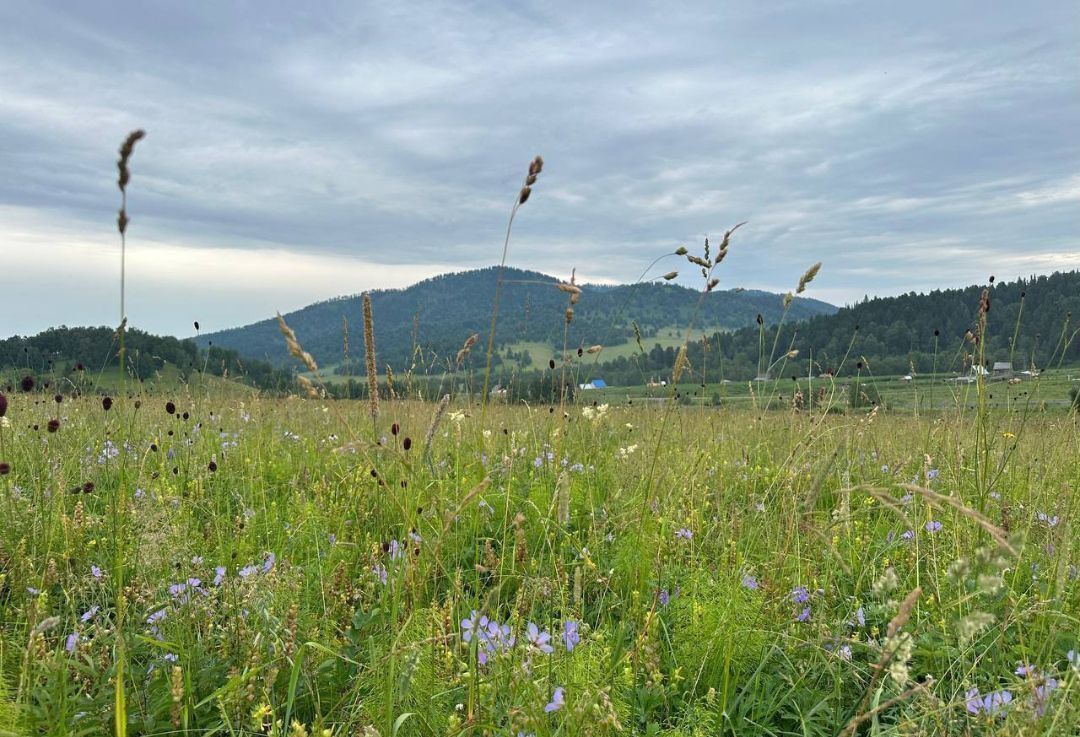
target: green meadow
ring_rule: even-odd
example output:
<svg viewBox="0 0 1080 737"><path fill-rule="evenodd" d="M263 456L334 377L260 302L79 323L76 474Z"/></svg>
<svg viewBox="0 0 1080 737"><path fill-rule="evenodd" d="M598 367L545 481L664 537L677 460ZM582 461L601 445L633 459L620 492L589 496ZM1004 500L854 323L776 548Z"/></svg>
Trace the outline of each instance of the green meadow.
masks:
<svg viewBox="0 0 1080 737"><path fill-rule="evenodd" d="M847 391L831 386L816 407L792 408L787 387L719 407L668 402L515 406L383 400L374 419L368 402L266 396L210 380L205 385L143 385L138 393L58 398L41 384L7 394L0 434L0 613L0 734L103 734L124 729L127 734L434 735L772 735L1073 734L1080 717L1078 531L1080 468L1076 413L1040 401L1038 383L1008 386L1013 405L997 408L998 385L973 384L964 398L930 413L850 406Z"/></svg>

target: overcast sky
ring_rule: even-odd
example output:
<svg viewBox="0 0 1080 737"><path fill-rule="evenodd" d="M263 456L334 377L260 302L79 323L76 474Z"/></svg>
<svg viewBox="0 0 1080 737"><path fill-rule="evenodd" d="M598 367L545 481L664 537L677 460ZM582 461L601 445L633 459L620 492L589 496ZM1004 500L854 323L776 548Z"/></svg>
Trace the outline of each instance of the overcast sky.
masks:
<svg viewBox="0 0 1080 737"><path fill-rule="evenodd" d="M410 283L441 272L498 263L508 211L532 155L543 154L546 168L516 224L509 264L594 281L633 281L653 258L747 220L721 270L722 285L788 290L814 260L825 264L808 294L840 304L862 298L1080 267L1080 10L1078 2L664 2L276 2L0 2L0 336L33 333L54 324L117 324L120 315L115 151L129 129L147 129L133 157L129 201L127 316L139 328L180 335L246 323L323 298Z"/></svg>

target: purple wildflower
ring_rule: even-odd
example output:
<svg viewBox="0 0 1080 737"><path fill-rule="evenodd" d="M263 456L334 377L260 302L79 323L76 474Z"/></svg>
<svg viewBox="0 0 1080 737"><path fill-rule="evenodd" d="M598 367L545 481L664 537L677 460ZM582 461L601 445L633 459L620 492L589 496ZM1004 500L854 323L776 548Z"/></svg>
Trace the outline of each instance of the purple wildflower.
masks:
<svg viewBox="0 0 1080 737"><path fill-rule="evenodd" d="M1046 526L1051 528L1056 527L1059 522L1059 516L1055 515L1051 516L1043 512L1039 511L1036 514L1037 520L1045 524Z"/></svg>
<svg viewBox="0 0 1080 737"><path fill-rule="evenodd" d="M800 586L793 589L791 593L791 597L794 603L799 604L806 603L809 599L809 591L804 587Z"/></svg>
<svg viewBox="0 0 1080 737"><path fill-rule="evenodd" d="M257 573L258 569L253 565L248 565L241 569L237 574L242 578L247 578Z"/></svg>
<svg viewBox="0 0 1080 737"><path fill-rule="evenodd" d="M1004 690L997 691L981 696L978 688L972 688L966 692L966 709L970 714L1003 717L1005 716L1005 708L1013 699L1011 692Z"/></svg>
<svg viewBox="0 0 1080 737"><path fill-rule="evenodd" d="M925 528L928 532L932 533L936 533L942 529L942 523L936 520L932 520L926 523Z"/></svg>
<svg viewBox="0 0 1080 737"><path fill-rule="evenodd" d="M80 635L76 632L73 632L68 635L65 645L65 649L69 654L75 651L76 646L80 639Z"/></svg>
<svg viewBox="0 0 1080 737"><path fill-rule="evenodd" d="M745 575L742 580L742 586L747 589L752 590L757 590L759 587L759 583L755 576L751 575Z"/></svg>
<svg viewBox="0 0 1080 737"><path fill-rule="evenodd" d="M167 615L167 611L164 607L154 612L149 615L146 621L149 624L155 624L165 619Z"/></svg>
<svg viewBox="0 0 1080 737"><path fill-rule="evenodd" d="M808 606L803 608L802 612L797 616L797 622L804 622L809 620L811 612L811 607Z"/></svg>
<svg viewBox="0 0 1080 737"><path fill-rule="evenodd" d="M665 588L659 592L658 598L661 606L665 606L668 604L670 597L668 592Z"/></svg>
<svg viewBox="0 0 1080 737"><path fill-rule="evenodd" d="M687 540L691 540L693 537L693 533L690 529L683 527L685 528L681 528L675 532L675 536Z"/></svg>
<svg viewBox="0 0 1080 737"><path fill-rule="evenodd" d="M901 534L901 539L905 540L909 540L914 538L915 534L913 530L909 529Z"/></svg>
<svg viewBox="0 0 1080 737"><path fill-rule="evenodd" d="M87 623L96 615L99 610L99 606L95 605L81 615L80 620L83 623Z"/></svg>
<svg viewBox="0 0 1080 737"><path fill-rule="evenodd" d="M262 568L263 572L269 572L274 566L276 561L276 557L275 553L271 551L268 554L263 564Z"/></svg>
<svg viewBox="0 0 1080 737"><path fill-rule="evenodd" d="M928 482L937 478L940 472L936 469L929 469L926 473L926 478Z"/></svg>
<svg viewBox="0 0 1080 737"><path fill-rule="evenodd" d="M215 577L213 581L213 586L220 586L223 582L226 576L226 567L222 566L215 567Z"/></svg>
<svg viewBox="0 0 1080 737"><path fill-rule="evenodd" d="M400 544L396 539L392 539L388 545L388 552L391 560L396 560L401 558L404 554Z"/></svg>
<svg viewBox="0 0 1080 737"><path fill-rule="evenodd" d="M382 584L386 585L388 578L388 574L387 570L382 564L376 564L372 567L372 571Z"/></svg>
<svg viewBox="0 0 1080 737"><path fill-rule="evenodd" d="M91 573L94 578L98 579L102 578L103 574L102 569L96 565L91 565Z"/></svg>
<svg viewBox="0 0 1080 737"><path fill-rule="evenodd" d="M551 713L559 710L565 706L565 694L563 686L555 688L551 701L544 707L545 713Z"/></svg>
<svg viewBox="0 0 1080 737"><path fill-rule="evenodd" d="M551 636L548 631L541 631L535 623L529 622L527 625L527 634L530 645L544 653L549 654L554 651L554 647L550 644Z"/></svg>
<svg viewBox="0 0 1080 737"><path fill-rule="evenodd" d="M568 652L572 652L581 639L578 630L579 624L574 620L566 620L564 623L564 631L562 637L566 648Z"/></svg>

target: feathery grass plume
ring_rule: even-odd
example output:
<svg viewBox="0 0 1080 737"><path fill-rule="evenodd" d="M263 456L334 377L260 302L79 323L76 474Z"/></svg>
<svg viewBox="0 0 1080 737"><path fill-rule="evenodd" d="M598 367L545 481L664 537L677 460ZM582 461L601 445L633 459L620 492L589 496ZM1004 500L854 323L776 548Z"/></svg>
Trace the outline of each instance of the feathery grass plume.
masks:
<svg viewBox="0 0 1080 737"><path fill-rule="evenodd" d="M678 271L672 271L663 275L661 278L667 281L670 281L678 277Z"/></svg>
<svg viewBox="0 0 1080 737"><path fill-rule="evenodd" d="M807 269L807 271L801 276L796 290L796 294L802 294L806 289L807 285L812 282L818 273L822 265L822 262L818 262Z"/></svg>
<svg viewBox="0 0 1080 737"><path fill-rule="evenodd" d="M425 436L423 458L430 463L429 459L432 445L435 435L448 407L450 400L450 394L444 394L442 398L437 406L431 422Z"/></svg>
<svg viewBox="0 0 1080 737"><path fill-rule="evenodd" d="M377 369L372 311L370 293L364 292L363 299L364 340L370 414L373 419L379 416L379 402L377 376Z"/></svg>
<svg viewBox="0 0 1080 737"><path fill-rule="evenodd" d="M672 374L672 383L677 384L683 372L691 366L687 354L687 346L684 342L680 347L677 354Z"/></svg>
<svg viewBox="0 0 1080 737"><path fill-rule="evenodd" d="M479 336L476 332L467 338L462 347L458 352L456 358L456 364L459 368L463 363L464 359L468 356L473 346L478 342Z"/></svg>
<svg viewBox="0 0 1080 737"><path fill-rule="evenodd" d="M396 399L397 395L394 386L394 377L391 365L386 363L385 367L388 393L388 397L392 400Z"/></svg>
<svg viewBox="0 0 1080 737"><path fill-rule="evenodd" d="M901 604L897 613L888 624L886 633L888 637L892 637L908 622L913 611L916 603L921 596L922 591L920 587L916 587L907 594Z"/></svg>
<svg viewBox="0 0 1080 737"><path fill-rule="evenodd" d="M482 396L482 413L486 414L486 410L489 396L491 374L499 306L509 245L514 219L518 210L528 199L531 193L531 188L535 183L544 163L542 157L538 155L530 163L524 183L512 208L508 222L504 242L504 246L496 283L496 287L492 310L492 317L486 354L486 361L484 381Z"/></svg>
<svg viewBox="0 0 1080 737"><path fill-rule="evenodd" d="M311 381L306 377L302 375L297 375L297 381L304 390L308 397L314 399L320 399L320 393Z"/></svg>
<svg viewBox="0 0 1080 737"><path fill-rule="evenodd" d="M280 312L277 315L279 330L285 338L288 351L295 358L302 362L310 372L314 372L318 370L318 366L311 354L305 351L299 342L295 333L286 323Z"/></svg>
<svg viewBox="0 0 1080 737"><path fill-rule="evenodd" d="M568 471L562 470L559 475L556 484L555 506L557 515L556 518L561 525L568 526L570 521L570 485Z"/></svg>
<svg viewBox="0 0 1080 737"><path fill-rule="evenodd" d="M117 162L118 174L118 186L121 192L121 206L118 213L117 223L121 241L121 321L125 318L126 312L125 308L126 230L129 220L126 210L126 189L131 177L129 163L136 143L147 135L144 130L138 129L128 134L119 150L119 158Z"/></svg>

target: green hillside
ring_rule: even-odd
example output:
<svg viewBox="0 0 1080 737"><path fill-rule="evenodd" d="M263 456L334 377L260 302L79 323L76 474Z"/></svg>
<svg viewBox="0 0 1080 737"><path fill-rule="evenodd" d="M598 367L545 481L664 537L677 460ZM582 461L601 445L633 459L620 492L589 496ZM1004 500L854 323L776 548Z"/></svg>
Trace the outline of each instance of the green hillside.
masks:
<svg viewBox="0 0 1080 737"><path fill-rule="evenodd" d="M438 276L399 290L378 290L371 293L380 368L388 363L396 372L409 368L421 372L426 365L436 371L454 356L468 337L476 332L486 339L489 329L498 271L497 267ZM645 340L686 325L700 300L700 292L673 284L652 282L617 286L585 285L566 339L571 347L599 344L612 347L635 341L631 321L636 321ZM529 344L562 348L567 295L555 288L556 278L535 272L507 268L503 290L496 344L514 354L506 357L517 363L521 349ZM349 353L358 374L363 358L360 297L356 295L320 302L284 316L305 347L324 366L339 366L345 359L345 326L347 322ZM714 330L731 330L754 323L759 313L768 324L778 321L783 311L782 296L760 291L716 291L707 295L697 322ZM262 359L283 366L289 359L275 320L270 319L198 338L199 346L215 345L236 351L242 357ZM818 300L797 298L787 318L797 320L834 312L837 308Z"/></svg>

